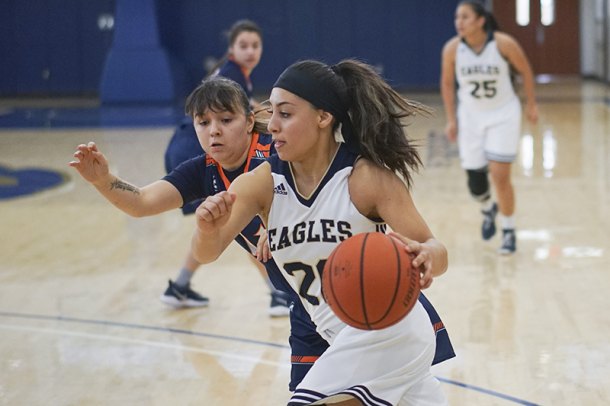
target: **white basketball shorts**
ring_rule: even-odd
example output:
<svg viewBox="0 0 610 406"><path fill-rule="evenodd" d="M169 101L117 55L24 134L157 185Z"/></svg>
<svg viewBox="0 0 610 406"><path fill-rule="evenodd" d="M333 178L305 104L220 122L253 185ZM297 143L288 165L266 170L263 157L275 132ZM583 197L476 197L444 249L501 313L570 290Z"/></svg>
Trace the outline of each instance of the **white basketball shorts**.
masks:
<svg viewBox="0 0 610 406"><path fill-rule="evenodd" d="M497 109L489 110L475 110L462 105L458 106L458 144L462 168L467 169L479 169L487 166L489 161L512 163L516 158L518 150L521 128L521 106L518 99L514 98L511 102Z"/></svg>
<svg viewBox="0 0 610 406"><path fill-rule="evenodd" d="M347 395L357 398L366 406L422 405L448 405L447 401L440 387L440 382L431 374L431 365L435 350L435 335L426 312L419 300L409 314L397 324L381 330L367 331L357 329L347 326L338 333L331 345L315 363L293 394L289 406L309 404L331 396L336 401Z"/></svg>

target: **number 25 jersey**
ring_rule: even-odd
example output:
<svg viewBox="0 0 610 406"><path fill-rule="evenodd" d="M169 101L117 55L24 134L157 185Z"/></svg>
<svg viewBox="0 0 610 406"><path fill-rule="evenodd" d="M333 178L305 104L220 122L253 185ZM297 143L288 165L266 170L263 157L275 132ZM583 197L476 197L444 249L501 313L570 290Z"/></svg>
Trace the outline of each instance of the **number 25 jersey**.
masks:
<svg viewBox="0 0 610 406"><path fill-rule="evenodd" d="M458 86L457 93L460 107L475 111L482 110L491 110L501 107L514 100L516 96L511 79L510 65L499 51L493 33L491 33L483 49L478 53L468 46L464 40L460 41L457 47L455 61L455 75Z"/></svg>

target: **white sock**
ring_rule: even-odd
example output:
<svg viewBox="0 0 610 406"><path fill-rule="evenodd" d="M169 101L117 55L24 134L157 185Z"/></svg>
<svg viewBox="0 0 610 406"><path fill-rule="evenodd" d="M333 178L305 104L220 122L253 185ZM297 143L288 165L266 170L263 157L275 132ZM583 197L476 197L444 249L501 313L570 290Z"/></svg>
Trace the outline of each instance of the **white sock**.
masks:
<svg viewBox="0 0 610 406"><path fill-rule="evenodd" d="M515 215L507 216L500 214L499 217L502 230L503 229L512 229L514 230L516 226L516 222Z"/></svg>

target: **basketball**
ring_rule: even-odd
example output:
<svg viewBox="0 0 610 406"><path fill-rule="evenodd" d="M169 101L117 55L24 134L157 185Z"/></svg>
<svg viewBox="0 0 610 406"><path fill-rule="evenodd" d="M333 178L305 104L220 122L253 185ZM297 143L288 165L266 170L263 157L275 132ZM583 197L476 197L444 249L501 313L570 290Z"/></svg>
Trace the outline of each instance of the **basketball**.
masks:
<svg viewBox="0 0 610 406"><path fill-rule="evenodd" d="M389 236L379 232L370 232L355 235L341 242L332 252L324 266L322 280L322 292L326 301L334 312L343 322L358 329L373 330L386 328L402 320L413 307L418 299L420 291L420 273L411 266L411 258L402 245Z"/></svg>

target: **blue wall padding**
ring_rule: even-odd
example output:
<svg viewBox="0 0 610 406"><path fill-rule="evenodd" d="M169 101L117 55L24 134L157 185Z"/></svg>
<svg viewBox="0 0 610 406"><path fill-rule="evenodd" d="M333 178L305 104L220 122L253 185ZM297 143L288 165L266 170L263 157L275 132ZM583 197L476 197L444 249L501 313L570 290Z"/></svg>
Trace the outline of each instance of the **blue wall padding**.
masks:
<svg viewBox="0 0 610 406"><path fill-rule="evenodd" d="M0 96L36 95L40 96L99 95L103 103L183 103L185 97L206 74L202 62L205 58L221 58L228 47L223 33L238 19L249 18L259 23L264 33L264 50L262 60L251 76L257 93L267 92L285 67L299 59L314 58L333 63L347 57L356 57L378 67L388 81L397 88L438 90L441 50L444 43L455 34L454 15L457 0L137 0L0 0ZM97 27L104 17L114 18L114 27Z"/></svg>
<svg viewBox="0 0 610 406"><path fill-rule="evenodd" d="M100 87L100 98L102 103L166 103L174 101L176 97L174 90L174 79L168 54L160 45L157 22L156 6L154 0L117 0L116 5L114 41L107 58L102 76Z"/></svg>

